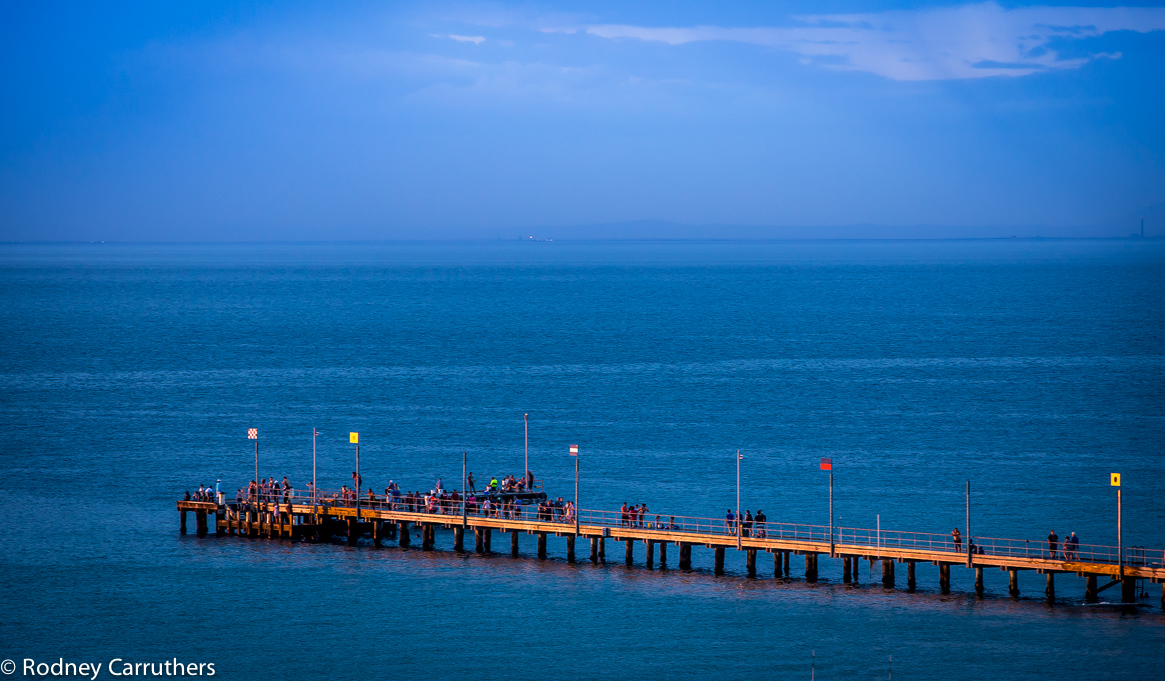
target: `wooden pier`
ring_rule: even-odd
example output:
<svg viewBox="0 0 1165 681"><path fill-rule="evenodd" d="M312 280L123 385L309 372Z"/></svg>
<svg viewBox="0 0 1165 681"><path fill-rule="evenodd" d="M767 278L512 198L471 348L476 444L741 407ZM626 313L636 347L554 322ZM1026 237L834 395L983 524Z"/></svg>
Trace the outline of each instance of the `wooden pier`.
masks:
<svg viewBox="0 0 1165 681"><path fill-rule="evenodd" d="M343 536L350 545L367 536L377 547L390 540L409 547L413 529L419 530L422 550L435 550L438 527L453 532L453 551L464 552L466 532L473 532L473 552L491 554L493 532L510 534L509 554L519 557L519 534L537 535L537 558L547 559L547 536L565 537L567 561L576 562L579 540L592 563L606 563L608 541L624 543L624 564L634 565L636 544L643 543L645 568L668 567L668 546L677 546L677 568L690 571L693 546L713 550L715 575L723 574L726 551L744 551L748 577L758 577L757 554L773 555L773 577L790 578L793 556L803 556L804 582L817 582L820 557L841 561L843 583L857 583L859 561L869 561L871 575L880 562L882 587L897 587L897 565L906 565L906 590L916 588L916 563L929 563L939 567L939 591L949 594L951 567L975 570L975 594L984 595L984 569L998 569L1009 573L1009 596L1019 598L1018 572L1031 570L1046 576L1045 599L1050 603L1056 599L1055 574L1073 574L1086 578L1085 602L1096 603L1104 590L1120 586L1121 603L1135 603L1137 579L1163 585L1161 600L1165 609L1165 554L1161 551L1145 551L1118 559L1116 547L1082 545L1066 552L1063 545L1053 552L1044 541L971 538L967 546L952 544L948 535L832 527L818 526L769 522L755 526L751 532L715 519L668 516L667 527L629 526L616 511L579 511L578 525L537 519L529 513L514 518L463 512L459 504L441 513L408 511L384 502L358 508L352 503L314 505L300 496L286 501L218 505L212 502L178 501L182 534L187 532L187 512L195 513L198 535L209 534L208 515L214 515L215 534L295 540L330 541Z"/></svg>

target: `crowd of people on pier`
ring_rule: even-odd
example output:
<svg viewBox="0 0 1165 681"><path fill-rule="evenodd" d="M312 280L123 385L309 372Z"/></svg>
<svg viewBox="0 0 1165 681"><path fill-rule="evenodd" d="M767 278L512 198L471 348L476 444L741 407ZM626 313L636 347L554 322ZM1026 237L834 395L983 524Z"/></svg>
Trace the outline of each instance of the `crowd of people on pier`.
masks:
<svg viewBox="0 0 1165 681"><path fill-rule="evenodd" d="M727 532L734 537L739 533L742 538L750 537L761 538L767 537L767 517L762 510L758 509L756 516L752 514L751 510L746 510L744 514L738 515L728 508L725 518L725 525Z"/></svg>
<svg viewBox="0 0 1165 681"><path fill-rule="evenodd" d="M237 490L235 501L238 508L256 503L266 506L271 513L282 514L282 505L287 504L286 516L291 516L291 502L349 506L357 503L368 508L447 515L464 513L471 515L510 520L532 520L573 524L579 514L573 503L562 498L542 499L528 492L535 487L534 474L528 470L525 476L506 475L493 478L479 491L472 471L466 476L466 492L446 489L442 478L426 493L419 490L403 491L393 479L380 495L370 487L361 493L363 480L356 472L352 473L352 486L343 485L339 491L317 494L309 481L306 493L298 495L285 475L280 482L274 476L250 482L247 488ZM646 503L624 504L619 508L619 526L625 528L685 531L684 524L671 515L666 522L659 514L653 517ZM724 531L731 536L763 538L768 537L767 518L762 510L739 514L728 508L724 518ZM1078 560L1080 540L1074 531L1062 541L1055 531L1049 531L1047 556L1054 560ZM196 491L185 493L185 501L218 503L218 492L210 485L200 485ZM957 554L963 551L963 538L958 527L951 532L949 544ZM971 553L983 554L985 548L970 540L968 549Z"/></svg>

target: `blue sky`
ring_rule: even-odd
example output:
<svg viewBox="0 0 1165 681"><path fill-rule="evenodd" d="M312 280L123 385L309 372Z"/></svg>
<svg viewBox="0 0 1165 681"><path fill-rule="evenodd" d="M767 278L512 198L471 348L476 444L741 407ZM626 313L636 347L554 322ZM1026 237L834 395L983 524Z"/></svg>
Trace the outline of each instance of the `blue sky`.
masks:
<svg viewBox="0 0 1165 681"><path fill-rule="evenodd" d="M844 225L917 225L921 235L1128 234L1139 211L1165 201L1165 10L1151 5L1040 6L987 3L890 3L825 1L777 3L188 3L25 4L4 9L3 127L0 136L0 240L241 240L485 238L572 226L652 220L689 225L762 225L827 235Z"/></svg>

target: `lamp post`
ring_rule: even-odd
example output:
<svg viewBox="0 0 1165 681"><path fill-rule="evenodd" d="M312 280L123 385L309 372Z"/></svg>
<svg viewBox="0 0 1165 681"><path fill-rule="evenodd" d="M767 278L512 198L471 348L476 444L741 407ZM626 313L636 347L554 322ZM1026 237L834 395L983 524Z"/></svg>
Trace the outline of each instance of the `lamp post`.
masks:
<svg viewBox="0 0 1165 681"><path fill-rule="evenodd" d="M965 521L966 543L967 552L966 567L972 567L973 556L972 553L972 544L973 540L970 525L970 482L968 479L966 483L965 508Z"/></svg>
<svg viewBox="0 0 1165 681"><path fill-rule="evenodd" d="M360 517L360 493L361 479L360 472L359 437L357 432L350 432L350 443L356 444L356 467L354 483L355 490L356 512L356 520L359 521Z"/></svg>
<svg viewBox="0 0 1165 681"><path fill-rule="evenodd" d="M741 529L742 525L740 517L740 460L742 459L739 448L736 453L736 499L735 528L734 528L737 539L737 549L740 550L742 542L741 535Z"/></svg>
<svg viewBox="0 0 1165 681"><path fill-rule="evenodd" d="M579 500L579 464L578 445L570 445L570 454L575 460L575 480L574 499L575 535L579 535L579 508L578 504Z"/></svg>
<svg viewBox="0 0 1165 681"><path fill-rule="evenodd" d="M257 432L257 428L248 428L248 438L255 441L254 454L254 459L255 475L253 481L255 485L252 495L252 513L258 513L258 492L259 488L258 475L258 457L259 449Z"/></svg>
<svg viewBox="0 0 1165 681"><path fill-rule="evenodd" d="M312 495L313 517L313 522L318 523L318 511L317 506L318 502L317 471L316 460L317 462L316 451L316 440L318 436L318 430L313 427L313 458Z"/></svg>
<svg viewBox="0 0 1165 681"><path fill-rule="evenodd" d="M820 468L829 472L829 554L832 558L835 553L834 532L833 521L834 523L833 495L833 480L832 459L823 457L820 461Z"/></svg>
<svg viewBox="0 0 1165 681"><path fill-rule="evenodd" d="M1122 514L1122 504L1121 475L1118 473L1112 473L1110 477L1110 486L1117 487L1118 517L1118 565L1119 579L1124 580L1123 547Z"/></svg>
<svg viewBox="0 0 1165 681"><path fill-rule="evenodd" d="M467 525L467 498L468 494L467 485L467 477L466 473L467 467L467 453L463 450L463 471L462 494L462 524L463 532Z"/></svg>
<svg viewBox="0 0 1165 681"><path fill-rule="evenodd" d="M525 453L524 477L526 478L528 488L532 488L532 481L530 480L529 471L530 473L528 458L528 413L524 413L524 431ZM533 490L527 489L528 493Z"/></svg>

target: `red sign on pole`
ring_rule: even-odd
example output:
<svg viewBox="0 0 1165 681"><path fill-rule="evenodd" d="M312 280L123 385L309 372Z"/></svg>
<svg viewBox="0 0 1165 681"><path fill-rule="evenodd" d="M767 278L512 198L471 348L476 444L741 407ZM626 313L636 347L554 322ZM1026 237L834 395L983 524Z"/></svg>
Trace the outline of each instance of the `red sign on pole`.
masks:
<svg viewBox="0 0 1165 681"><path fill-rule="evenodd" d="M569 451L571 456L578 456L578 445L573 445L573 443L570 447Z"/></svg>
<svg viewBox="0 0 1165 681"><path fill-rule="evenodd" d="M832 458L820 458L820 464L821 470L832 471Z"/></svg>

